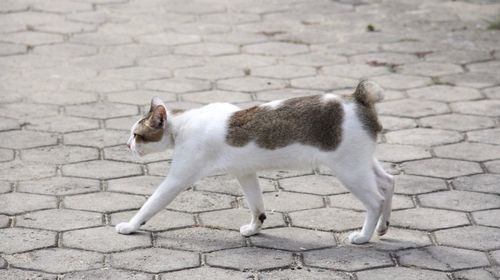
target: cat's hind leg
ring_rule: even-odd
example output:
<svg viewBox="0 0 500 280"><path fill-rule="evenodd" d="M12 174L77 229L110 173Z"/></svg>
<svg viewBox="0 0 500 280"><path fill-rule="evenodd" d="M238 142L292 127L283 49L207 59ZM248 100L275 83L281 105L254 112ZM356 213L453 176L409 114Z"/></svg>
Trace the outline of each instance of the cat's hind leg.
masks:
<svg viewBox="0 0 500 280"><path fill-rule="evenodd" d="M366 209L366 217L361 231L352 233L349 237L350 242L354 244L362 244L368 242L372 236L382 211L385 199L378 190L374 172L373 171L370 163L350 168L346 168L341 170L335 170L337 177L352 193L352 194L362 202Z"/></svg>
<svg viewBox="0 0 500 280"><path fill-rule="evenodd" d="M257 176L254 172L253 174L240 175L236 176L242 188L245 197L252 214L251 222L247 224L240 227L240 231L241 235L245 236L249 236L257 234L261 229L262 224L266 218L262 193L258 180Z"/></svg>
<svg viewBox="0 0 500 280"><path fill-rule="evenodd" d="M394 181L393 176L385 172L380 163L377 159L374 159L373 166L374 173L375 173L378 190L384 195L385 200L381 216L380 216L378 224L376 228L378 236L382 236L387 233L392 207L392 201L394 190Z"/></svg>

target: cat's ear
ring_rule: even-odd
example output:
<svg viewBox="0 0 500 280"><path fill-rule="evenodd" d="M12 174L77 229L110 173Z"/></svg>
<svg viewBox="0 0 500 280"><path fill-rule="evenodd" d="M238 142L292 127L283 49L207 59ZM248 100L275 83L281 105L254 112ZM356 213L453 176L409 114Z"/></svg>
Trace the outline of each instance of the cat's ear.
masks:
<svg viewBox="0 0 500 280"><path fill-rule="evenodd" d="M149 122L152 127L157 128L163 128L166 126L164 126L166 122L167 116L167 111L165 106L161 99L157 97L153 97L150 110L151 114L150 120Z"/></svg>
<svg viewBox="0 0 500 280"><path fill-rule="evenodd" d="M161 105L161 106L165 107L165 105L161 99L159 97L155 96L154 96L151 101L150 110L148 111L153 112L155 108Z"/></svg>

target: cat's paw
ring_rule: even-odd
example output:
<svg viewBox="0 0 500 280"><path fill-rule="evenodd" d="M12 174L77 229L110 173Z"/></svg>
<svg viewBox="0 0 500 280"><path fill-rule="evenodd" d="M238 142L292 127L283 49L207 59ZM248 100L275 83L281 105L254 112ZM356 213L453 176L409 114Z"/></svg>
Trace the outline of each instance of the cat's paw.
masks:
<svg viewBox="0 0 500 280"><path fill-rule="evenodd" d="M386 222L381 224L380 222L378 226L377 227L377 234L380 236L382 236L386 234L389 228L389 223L388 221Z"/></svg>
<svg viewBox="0 0 500 280"><path fill-rule="evenodd" d="M363 244L369 242L370 238L370 237L363 236L360 232L354 232L349 235L349 240L351 244Z"/></svg>
<svg viewBox="0 0 500 280"><path fill-rule="evenodd" d="M116 225L115 228L116 232L120 234L129 234L134 232L139 228L134 227L133 225L129 223L124 222Z"/></svg>
<svg viewBox="0 0 500 280"><path fill-rule="evenodd" d="M247 224L240 227L240 233L241 235L246 237L254 235L260 232L260 227L256 226L258 225L251 224Z"/></svg>

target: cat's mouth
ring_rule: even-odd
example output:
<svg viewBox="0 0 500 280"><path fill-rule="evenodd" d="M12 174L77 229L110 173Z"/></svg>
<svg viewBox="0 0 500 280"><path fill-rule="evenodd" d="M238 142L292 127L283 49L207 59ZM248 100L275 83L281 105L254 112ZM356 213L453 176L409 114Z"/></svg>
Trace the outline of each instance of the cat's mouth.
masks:
<svg viewBox="0 0 500 280"><path fill-rule="evenodd" d="M128 145L127 143L127 145L134 156L141 157L145 154L144 152L138 149L137 149L136 145L132 144L133 145Z"/></svg>

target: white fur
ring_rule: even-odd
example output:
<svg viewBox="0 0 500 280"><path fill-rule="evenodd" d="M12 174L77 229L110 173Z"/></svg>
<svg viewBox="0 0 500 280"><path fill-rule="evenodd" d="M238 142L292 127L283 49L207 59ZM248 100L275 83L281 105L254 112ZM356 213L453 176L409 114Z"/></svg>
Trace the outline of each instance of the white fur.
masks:
<svg viewBox="0 0 500 280"><path fill-rule="evenodd" d="M314 147L296 143L279 149L271 150L260 148L254 142L242 147L229 146L225 140L230 116L240 108L230 104L216 103L201 108L188 111L178 116L168 114L165 134L160 143L156 143L152 149L146 148L149 144L135 145L132 135L129 141L131 149L143 154L168 146L174 146L173 161L167 177L139 211L128 223L121 223L116 226L118 233L127 234L138 230L141 224L149 219L168 204L182 191L203 177L215 174L227 173L236 177L241 185L252 214L251 222L240 229L241 235L248 236L258 233L261 227L261 222L258 218L264 211L262 196L256 175L258 171L269 169L300 169L324 166L330 168L335 175L367 208L367 216L361 231L351 234L350 241L357 244L369 241L378 223L377 231L381 234L386 233L390 211L390 202L392 198L393 188L392 176L388 175L373 156L376 143L363 128L355 113L355 103L343 104L345 115L344 119L342 141L336 150L326 152ZM275 101L261 106L275 108L281 105L283 101ZM339 97L327 95L326 100Z"/></svg>
<svg viewBox="0 0 500 280"><path fill-rule="evenodd" d="M337 95L329 93L330 94L326 94L322 95L322 101L324 102L328 102L333 100L338 101L340 101L340 97Z"/></svg>
<svg viewBox="0 0 500 280"><path fill-rule="evenodd" d="M269 102L261 105L261 107L265 107L271 109L275 109L282 105L282 104L284 100L276 100Z"/></svg>

